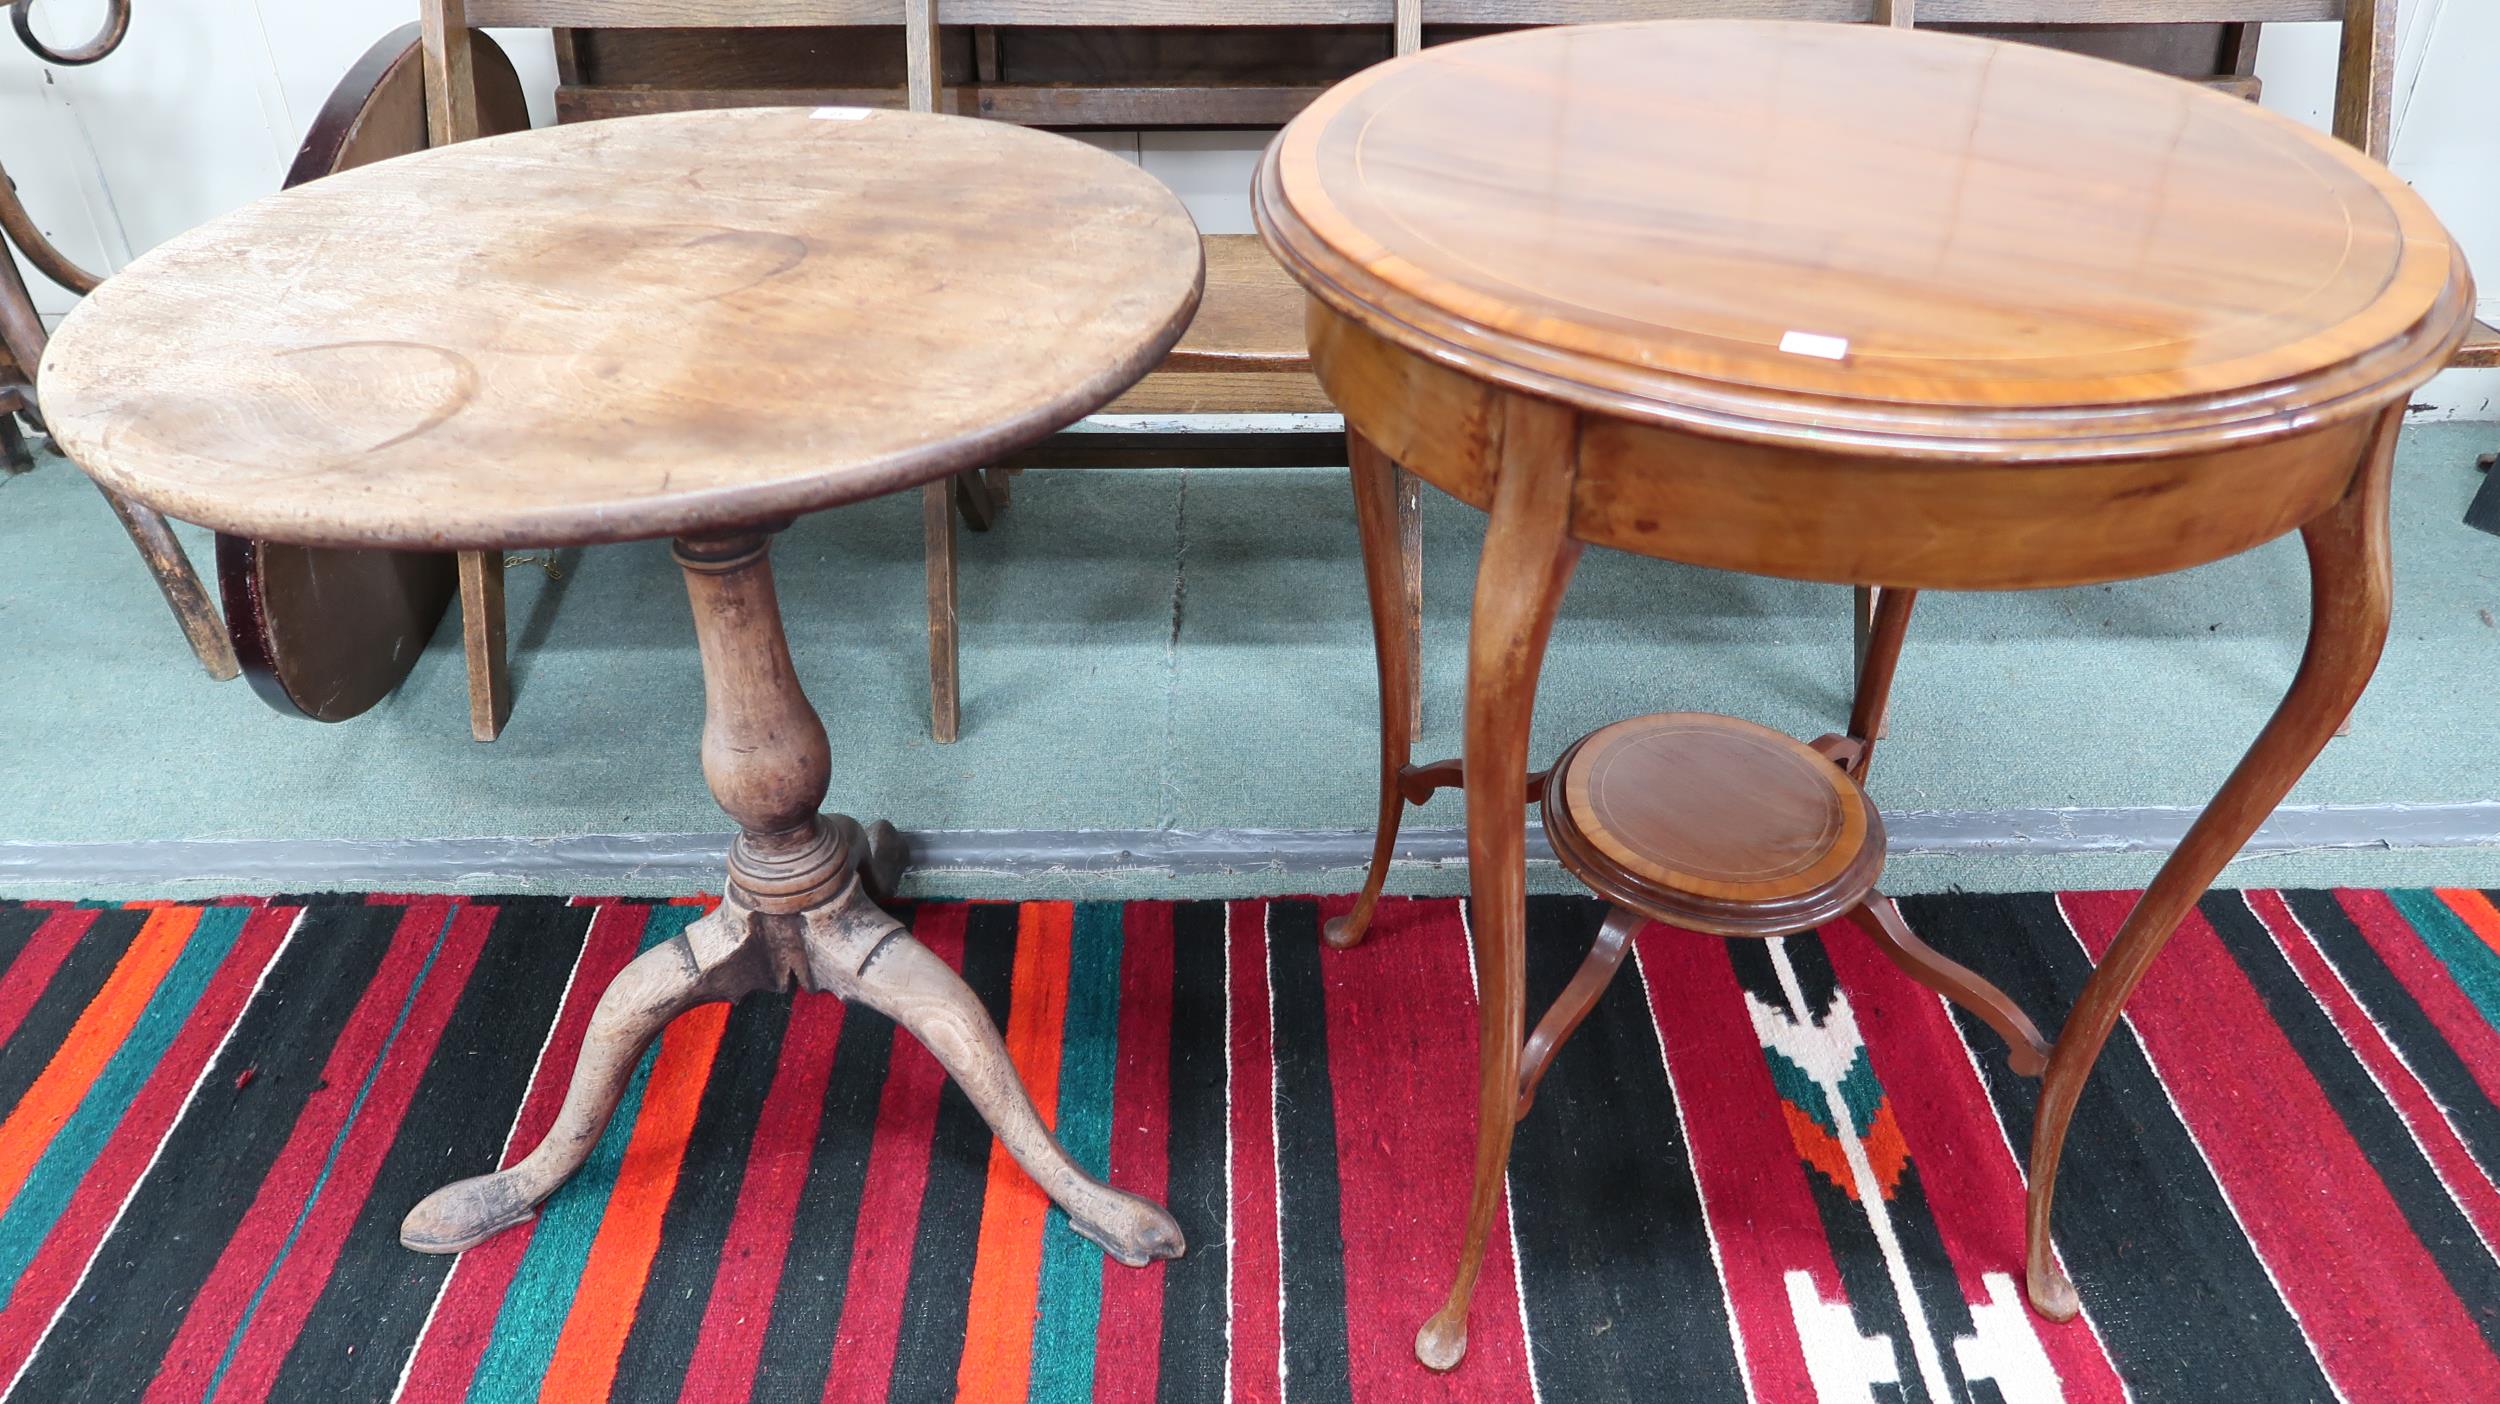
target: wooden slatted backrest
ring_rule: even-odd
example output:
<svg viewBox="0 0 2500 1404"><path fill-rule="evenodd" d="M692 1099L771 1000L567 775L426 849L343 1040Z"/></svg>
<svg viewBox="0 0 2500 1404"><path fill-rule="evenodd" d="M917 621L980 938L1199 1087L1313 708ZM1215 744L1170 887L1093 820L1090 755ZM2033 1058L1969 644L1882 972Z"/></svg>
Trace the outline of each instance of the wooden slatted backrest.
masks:
<svg viewBox="0 0 2500 1404"><path fill-rule="evenodd" d="M1422 44L1423 0L422 0L431 116L437 142L475 134L474 80L469 68L467 27L754 28L897 24L905 26L908 105L935 111L941 96L937 25L1080 25L1096 27L1390 25L1396 53L1411 53ZM2333 128L2337 135L2382 161L2388 156L2396 0L1431 0L1434 22L1457 25L1564 23L1733 15L1908 25L2235 24L2337 20L2342 28Z"/></svg>
<svg viewBox="0 0 2500 1404"><path fill-rule="evenodd" d="M2337 136L2382 162L2388 158L2397 0L1877 0L1878 8L1891 10L1892 23L1952 23L2037 25L2219 23L2250 24L2277 22L2334 21L2342 24L2332 129Z"/></svg>

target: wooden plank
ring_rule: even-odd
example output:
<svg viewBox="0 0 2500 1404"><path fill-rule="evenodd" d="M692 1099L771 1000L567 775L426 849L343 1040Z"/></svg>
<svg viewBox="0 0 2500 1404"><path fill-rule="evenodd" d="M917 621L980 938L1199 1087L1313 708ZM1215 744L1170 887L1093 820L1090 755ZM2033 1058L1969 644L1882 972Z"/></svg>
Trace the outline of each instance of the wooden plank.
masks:
<svg viewBox="0 0 2500 1404"><path fill-rule="evenodd" d="M934 110L1037 127L1273 127L1282 125L1327 90L1321 85L1215 84L1200 86L1147 86L1057 84L957 84L939 89ZM641 114L729 107L818 106L903 107L906 98L899 89L878 87L700 88L625 86L567 86L556 91L558 121L571 122Z"/></svg>
<svg viewBox="0 0 2500 1404"><path fill-rule="evenodd" d="M1318 413L1335 413L1335 408L1313 376L1307 372L1157 371L1144 378L1100 413L1111 414Z"/></svg>
<svg viewBox="0 0 2500 1404"><path fill-rule="evenodd" d="M2477 321L2473 325L2452 364L2459 367L2472 368L2500 367L2500 329L2487 322Z"/></svg>
<svg viewBox="0 0 2500 1404"><path fill-rule="evenodd" d="M1875 0L1874 11L1870 18L1873 23L1906 28L1915 27L1917 20L1917 0Z"/></svg>
<svg viewBox="0 0 2500 1404"><path fill-rule="evenodd" d="M2351 0L2342 30L2332 129L2335 135L2379 161L2388 161L2391 135L2391 106L2397 43L2395 28L2397 13L2396 0Z"/></svg>
<svg viewBox="0 0 2500 1404"><path fill-rule="evenodd" d="M1219 235L1202 238L1207 273L1200 308L1188 331L1157 369L1166 372L1208 371L1215 372L1308 371L1310 366L1304 330L1305 294L1254 235Z"/></svg>
<svg viewBox="0 0 2500 1404"><path fill-rule="evenodd" d="M1418 52L1422 46L1422 16L1423 0L1394 0L1393 37L1393 52L1398 55L1406 55Z"/></svg>
<svg viewBox="0 0 2500 1404"><path fill-rule="evenodd" d="M477 94L468 22L464 13L466 0L426 0L421 7L421 42L424 49L429 140L431 145L441 146L471 139L478 134Z"/></svg>
<svg viewBox="0 0 2500 1404"><path fill-rule="evenodd" d="M937 58L939 35L936 0L904 0L907 105L912 112L935 113L943 84Z"/></svg>
<svg viewBox="0 0 2500 1404"><path fill-rule="evenodd" d="M1277 432L1233 432L1193 429L1128 433L1062 433L1012 455L1004 462L1015 469L1156 470L1178 467L1237 468L1298 467L1343 468L1347 440L1343 431Z"/></svg>

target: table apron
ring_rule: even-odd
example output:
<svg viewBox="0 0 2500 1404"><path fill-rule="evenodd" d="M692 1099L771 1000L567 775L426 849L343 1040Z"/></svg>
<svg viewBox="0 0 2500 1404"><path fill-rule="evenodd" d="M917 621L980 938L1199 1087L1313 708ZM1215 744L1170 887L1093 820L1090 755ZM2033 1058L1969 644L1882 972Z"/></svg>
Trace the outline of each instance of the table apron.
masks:
<svg viewBox="0 0 2500 1404"><path fill-rule="evenodd" d="M2341 418L2268 440L2146 457L2003 463L1927 460L1742 441L1584 412L1579 434L1570 531L1585 542L1697 565L1812 581L1940 589L2017 589L2076 585L2166 573L2235 554L2298 528L2340 500L2364 459L2374 416ZM1312 314L1314 364L1347 423L1407 470L1481 510L1491 505L1506 400L1519 392L1487 383L1404 349L1322 309Z"/></svg>

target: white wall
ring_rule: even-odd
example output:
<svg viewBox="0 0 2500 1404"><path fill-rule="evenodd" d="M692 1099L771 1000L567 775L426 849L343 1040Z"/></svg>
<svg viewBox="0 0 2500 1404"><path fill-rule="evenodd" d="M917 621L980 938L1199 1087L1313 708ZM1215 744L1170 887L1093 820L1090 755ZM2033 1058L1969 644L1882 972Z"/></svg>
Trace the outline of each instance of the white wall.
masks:
<svg viewBox="0 0 2500 1404"><path fill-rule="evenodd" d="M122 49L96 66L48 68L0 33L0 156L36 221L70 257L107 271L170 235L276 188L305 130L335 81L375 39L416 17L413 0L142 0ZM2500 323L2500 120L2492 106L2500 81L2500 0L2402 0L2392 166L2427 197L2487 274L2480 315ZM1147 132L1092 138L1140 163L1178 190L1203 228L1215 233L1250 229L1246 193L1261 134ZM2314 24L2267 26L2259 52L2265 103L2324 129L2331 101L2337 29ZM2500 371L2448 372L2416 399L2441 417L2500 418ZM535 120L552 121L553 57L544 31L499 32L530 90ZM93 30L104 0L38 0L36 24L58 43L82 42ZM39 304L50 317L65 313L72 299L29 271Z"/></svg>

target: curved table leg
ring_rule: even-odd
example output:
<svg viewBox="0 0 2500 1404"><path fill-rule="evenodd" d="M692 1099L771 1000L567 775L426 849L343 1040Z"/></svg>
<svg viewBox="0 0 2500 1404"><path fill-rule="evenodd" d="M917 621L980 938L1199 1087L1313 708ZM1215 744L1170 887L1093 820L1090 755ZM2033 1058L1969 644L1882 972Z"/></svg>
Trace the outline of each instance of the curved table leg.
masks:
<svg viewBox="0 0 2500 1404"><path fill-rule="evenodd" d="M1501 464L1473 600L1464 714L1467 823L1472 924L1480 1009L1477 1156L1460 1261L1445 1305L1417 1332L1416 1355L1436 1371L1454 1368L1465 1354L1468 1309L1502 1194L1515 1122L1524 1003L1525 797L1529 732L1536 685L1550 629L1580 552L1569 530L1578 422L1569 409L1522 398L1511 400L1504 425Z"/></svg>
<svg viewBox="0 0 2500 1404"><path fill-rule="evenodd" d="M200 664L213 681L227 681L240 675L240 666L219 611L166 519L154 510L98 485L136 547Z"/></svg>
<svg viewBox="0 0 2500 1404"><path fill-rule="evenodd" d="M1523 1120L1532 1108L1536 1089L1555 1055L1590 1013L1611 982L1629 950L1630 941L1647 919L1622 906L1610 907L1588 954L1560 996L1541 1018L1528 1039L1521 1059L1515 1117Z"/></svg>
<svg viewBox="0 0 2500 1404"><path fill-rule="evenodd" d="M1405 476L1380 450L1361 435L1348 432L1350 467L1374 635L1381 711L1381 763L1379 808L1372 859L1354 909L1323 924L1323 940L1339 950L1361 943L1380 895L1402 819L1401 773L1411 757L1417 694L1415 623L1408 608L1409 573L1405 563L1405 527L1401 519Z"/></svg>
<svg viewBox="0 0 2500 1404"><path fill-rule="evenodd" d="M1891 899L1872 893L1853 915L1890 961L1911 978L1964 1008L2003 1037L2009 1046L2009 1064L2017 1075L2040 1076L2051 1050L2030 1017L2001 989L1927 945L1909 929Z"/></svg>
<svg viewBox="0 0 2500 1404"><path fill-rule="evenodd" d="M2139 900L2087 982L2053 1049L2039 1103L2031 1146L2027 1234L2027 1292L2034 1307L2053 1320L2069 1320L2080 1310L2073 1284L2055 1265L2050 1235L2051 1211L2064 1140L2083 1085L2130 996L2186 911L2299 778L2358 699L2376 664L2388 632L2391 599L2388 524L2389 481L2401 408L2384 415L2353 484L2339 504L2302 528L2310 566L2312 616L2306 649L2287 694L2252 746Z"/></svg>
<svg viewBox="0 0 2500 1404"><path fill-rule="evenodd" d="M1072 1228L1128 1267L1182 1255L1186 1243L1171 1214L1144 1198L1112 1188L1091 1176L1070 1157L1038 1115L987 1012L959 975L854 886L806 916L807 955L816 987L868 1005L898 1022L934 1054L1018 1163L1068 1215Z"/></svg>
<svg viewBox="0 0 2500 1404"><path fill-rule="evenodd" d="M402 1221L401 1242L410 1250L439 1254L460 1252L533 1217L537 1206L574 1174L590 1156L645 1049L675 1017L699 1004L733 1000L771 985L769 968L747 956L750 911L726 902L677 936L636 956L601 993L557 1117L537 1146L511 1168L445 1185L419 1202Z"/></svg>

